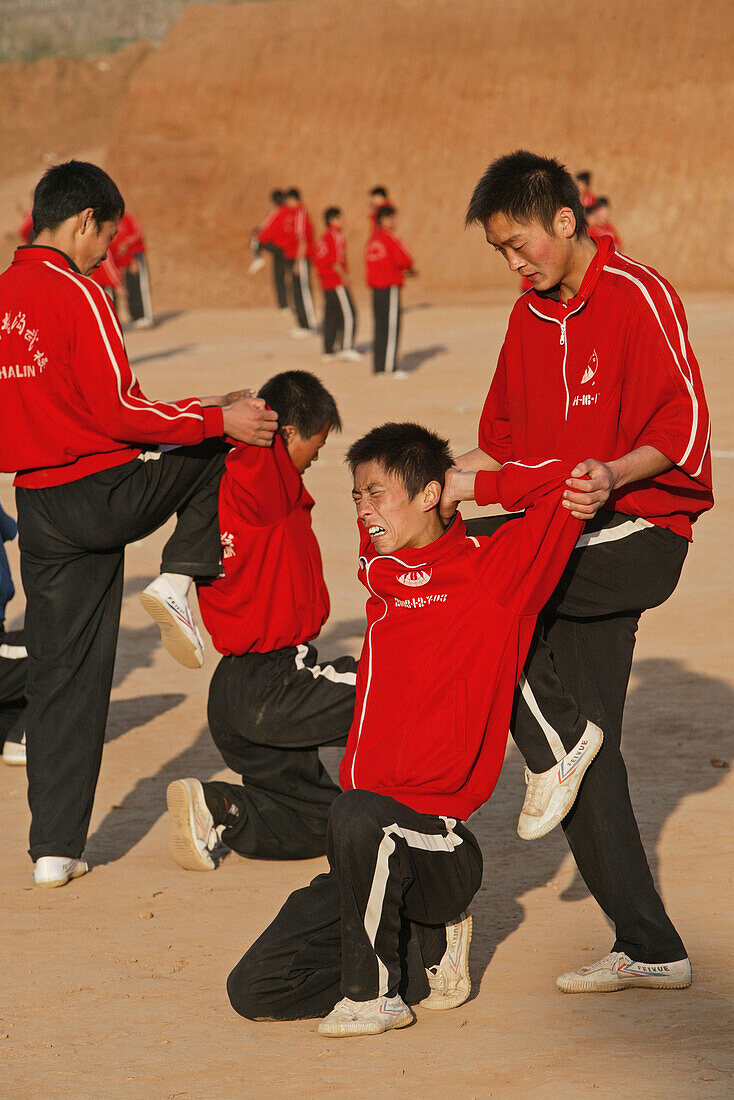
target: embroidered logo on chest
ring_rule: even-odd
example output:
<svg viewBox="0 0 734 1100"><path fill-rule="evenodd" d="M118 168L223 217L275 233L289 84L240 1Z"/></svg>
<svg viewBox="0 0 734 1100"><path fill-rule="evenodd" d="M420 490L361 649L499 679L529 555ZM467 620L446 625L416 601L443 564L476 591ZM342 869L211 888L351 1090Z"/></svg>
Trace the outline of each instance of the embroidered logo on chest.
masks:
<svg viewBox="0 0 734 1100"><path fill-rule="evenodd" d="M582 385L591 381L596 373L599 365L598 356L595 348L590 356L584 373L581 380Z"/></svg>
<svg viewBox="0 0 734 1100"><path fill-rule="evenodd" d="M236 552L234 544L235 540L233 534L228 532L222 532L221 535L222 555L224 559L230 558L236 556Z"/></svg>
<svg viewBox="0 0 734 1100"><path fill-rule="evenodd" d="M397 577L398 582L409 587L419 587L428 583L431 579L432 573L430 569L426 571L419 570L412 571L402 574Z"/></svg>

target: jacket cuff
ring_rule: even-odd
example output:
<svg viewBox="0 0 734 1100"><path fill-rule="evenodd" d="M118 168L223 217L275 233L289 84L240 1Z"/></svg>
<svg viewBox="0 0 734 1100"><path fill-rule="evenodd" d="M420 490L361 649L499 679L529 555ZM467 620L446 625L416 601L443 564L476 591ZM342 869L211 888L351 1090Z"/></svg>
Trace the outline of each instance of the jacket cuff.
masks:
<svg viewBox="0 0 734 1100"><path fill-rule="evenodd" d="M484 506L499 502L499 493L498 476L500 471L478 471L476 475L475 484L475 501L477 505Z"/></svg>
<svg viewBox="0 0 734 1100"><path fill-rule="evenodd" d="M221 406L204 406L202 411L204 422L204 439L208 438L220 436L224 435L223 422L223 412Z"/></svg>

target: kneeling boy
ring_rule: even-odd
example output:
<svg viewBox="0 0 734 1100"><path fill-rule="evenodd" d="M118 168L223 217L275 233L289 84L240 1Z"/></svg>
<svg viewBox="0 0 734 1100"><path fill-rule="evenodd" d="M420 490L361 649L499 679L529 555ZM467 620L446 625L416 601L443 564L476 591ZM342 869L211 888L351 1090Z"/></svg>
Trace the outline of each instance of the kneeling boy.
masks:
<svg viewBox="0 0 734 1100"><path fill-rule="evenodd" d="M302 474L316 458L330 431L342 427L335 401L314 374L289 370L270 379L258 393L278 413L280 428L271 449L237 445L227 456L219 497L224 577L198 587L200 612L217 650L223 655L210 683L208 718L212 736L228 767L242 775L242 784L181 779L169 784L167 797L170 814L169 853L187 870L213 870L218 827L223 825L222 840L230 848L250 858L283 859L311 858L325 854L327 812L339 792L319 760L318 746L344 745L353 715L357 661L348 656L320 664L312 642L328 617L329 601L318 544L310 522L314 502L304 486Z"/></svg>
<svg viewBox="0 0 734 1100"><path fill-rule="evenodd" d="M490 538L470 538L458 513L445 531L437 512L445 475L453 461L446 442L416 424L385 424L356 442L347 452L361 537L359 576L368 591L368 626L358 670L355 714L339 776L344 792L331 806L326 842L330 870L290 897L274 920L229 975L228 990L234 1009L250 1019L289 1019L326 1016L318 1030L329 1037L378 1033L412 1023L411 1003L437 1010L459 1006L469 995L468 949L472 922L465 912L481 882L482 858L477 842L463 822L491 795L502 765L514 694L539 612L557 582L582 527L560 503L569 471L568 462L508 463L498 472L477 474L480 503L500 502L508 511L526 510L524 517L510 519Z"/></svg>

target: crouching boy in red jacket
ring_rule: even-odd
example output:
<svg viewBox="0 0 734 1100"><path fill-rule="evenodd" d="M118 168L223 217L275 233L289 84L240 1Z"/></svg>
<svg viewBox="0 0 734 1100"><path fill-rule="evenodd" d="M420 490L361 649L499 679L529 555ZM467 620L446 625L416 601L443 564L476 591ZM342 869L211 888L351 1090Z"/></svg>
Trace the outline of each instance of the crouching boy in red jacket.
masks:
<svg viewBox="0 0 734 1100"><path fill-rule="evenodd" d="M417 424L385 424L354 443L348 453L361 540L358 576L366 588L368 625L357 675L355 712L339 776L344 792L331 806L327 836L328 873L291 895L275 919L229 975L228 990L234 1009L249 1019L289 1019L325 1016L318 1030L329 1037L378 1033L412 1023L411 1003L443 1010L463 1004L471 991L467 961L472 919L465 913L482 880L482 853L463 821L489 797L501 770L514 695L538 614L558 580L582 527L560 504L570 464L560 460L507 463L499 472L477 474L480 503L500 502L507 510L526 513L501 525L493 537L471 538L459 514L444 531L437 511L446 472L453 463L447 443Z"/></svg>

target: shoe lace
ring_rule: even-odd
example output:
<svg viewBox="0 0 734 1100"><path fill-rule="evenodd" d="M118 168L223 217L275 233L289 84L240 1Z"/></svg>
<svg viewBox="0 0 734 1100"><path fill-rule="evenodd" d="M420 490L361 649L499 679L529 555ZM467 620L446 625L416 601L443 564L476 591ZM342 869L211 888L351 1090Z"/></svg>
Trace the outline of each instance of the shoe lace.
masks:
<svg viewBox="0 0 734 1100"><path fill-rule="evenodd" d="M545 789L547 785L547 779L543 776L538 776L525 767L525 779L527 788L525 800L523 808L524 812L536 815L542 814L544 808L545 794Z"/></svg>

